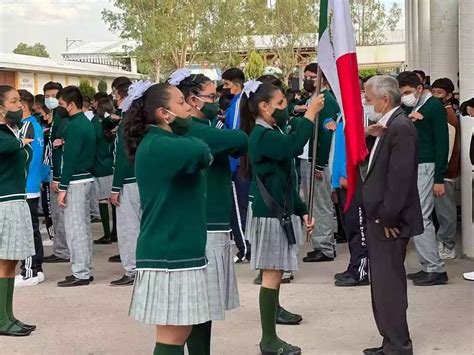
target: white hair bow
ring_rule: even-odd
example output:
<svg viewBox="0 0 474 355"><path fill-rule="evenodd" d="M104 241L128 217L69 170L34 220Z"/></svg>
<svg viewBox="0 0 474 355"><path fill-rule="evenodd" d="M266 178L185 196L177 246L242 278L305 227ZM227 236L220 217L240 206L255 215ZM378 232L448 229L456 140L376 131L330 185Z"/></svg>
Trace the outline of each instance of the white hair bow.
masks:
<svg viewBox="0 0 474 355"><path fill-rule="evenodd" d="M154 82L147 80L145 81L141 80L134 83L129 87L128 91L128 95L120 105L119 108L123 111L121 112L126 112L131 106L133 102L134 101L142 97L144 93L148 90L148 88L155 84Z"/></svg>
<svg viewBox="0 0 474 355"><path fill-rule="evenodd" d="M248 80L244 85L243 91L249 99L251 93L255 93L259 87L262 83L262 82L254 80Z"/></svg>
<svg viewBox="0 0 474 355"><path fill-rule="evenodd" d="M169 79L168 78L168 83L174 86L178 86L183 80L191 76L191 74L192 74L190 70L186 68L181 68L172 73Z"/></svg>

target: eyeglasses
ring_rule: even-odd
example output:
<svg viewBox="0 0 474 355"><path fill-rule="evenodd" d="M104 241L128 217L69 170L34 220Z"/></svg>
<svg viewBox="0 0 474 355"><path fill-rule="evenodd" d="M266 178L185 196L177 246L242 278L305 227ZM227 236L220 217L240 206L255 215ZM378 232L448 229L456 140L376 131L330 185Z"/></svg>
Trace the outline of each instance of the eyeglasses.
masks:
<svg viewBox="0 0 474 355"><path fill-rule="evenodd" d="M208 98L208 99L213 101L214 102L216 101L217 97L217 95L213 94L206 95L198 94L200 95L196 95L203 98Z"/></svg>

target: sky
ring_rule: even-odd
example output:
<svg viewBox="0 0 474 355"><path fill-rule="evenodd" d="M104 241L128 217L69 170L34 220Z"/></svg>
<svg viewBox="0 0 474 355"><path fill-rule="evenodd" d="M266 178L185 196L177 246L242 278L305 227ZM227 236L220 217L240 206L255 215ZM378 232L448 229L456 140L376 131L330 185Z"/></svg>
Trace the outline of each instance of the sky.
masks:
<svg viewBox="0 0 474 355"><path fill-rule="evenodd" d="M112 0L0 0L0 52L11 52L20 41L32 45L38 42L45 44L48 51L53 59L59 59L66 48L66 38L77 40L81 40L83 44L96 41L107 41L119 39L119 34L110 32L107 25L103 22L101 13L102 9L114 9ZM404 8L404 0L380 0L387 5L393 2L397 2ZM403 28L403 19L399 27Z"/></svg>

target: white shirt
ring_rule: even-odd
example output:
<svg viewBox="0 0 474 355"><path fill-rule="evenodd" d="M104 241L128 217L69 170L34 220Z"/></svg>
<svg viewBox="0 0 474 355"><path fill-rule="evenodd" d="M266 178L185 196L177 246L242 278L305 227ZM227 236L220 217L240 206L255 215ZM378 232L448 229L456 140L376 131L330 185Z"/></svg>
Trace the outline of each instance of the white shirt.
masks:
<svg viewBox="0 0 474 355"><path fill-rule="evenodd" d="M93 111L85 111L84 113L87 118L91 121L93 119L94 115Z"/></svg>
<svg viewBox="0 0 474 355"><path fill-rule="evenodd" d="M397 106L385 114L378 122L384 126L386 126L386 125L390 118L393 114L398 108L400 106ZM380 136L378 136L371 151L369 161L368 167L368 171L369 171L371 166L376 149L380 140Z"/></svg>

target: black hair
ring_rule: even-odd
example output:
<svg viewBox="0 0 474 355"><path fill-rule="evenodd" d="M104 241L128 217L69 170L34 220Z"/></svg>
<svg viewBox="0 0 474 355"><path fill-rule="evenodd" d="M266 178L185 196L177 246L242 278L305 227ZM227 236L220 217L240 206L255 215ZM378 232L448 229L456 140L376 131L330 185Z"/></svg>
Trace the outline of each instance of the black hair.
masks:
<svg viewBox="0 0 474 355"><path fill-rule="evenodd" d="M19 89L18 92L20 96L20 100L21 102L26 104L30 112L32 112L34 103L35 103L35 99L33 95L28 91L23 89Z"/></svg>
<svg viewBox="0 0 474 355"><path fill-rule="evenodd" d="M129 78L122 76L120 77L118 77L113 80L112 85L111 84L112 89L118 89L118 87L124 84L131 84L131 80Z"/></svg>
<svg viewBox="0 0 474 355"><path fill-rule="evenodd" d="M6 94L11 91L14 90L15 90L12 86L6 85L0 85L0 105L4 106L5 104Z"/></svg>
<svg viewBox="0 0 474 355"><path fill-rule="evenodd" d="M36 94L34 98L35 104L41 105L41 106L45 105L45 96L42 94Z"/></svg>
<svg viewBox="0 0 474 355"><path fill-rule="evenodd" d="M157 123L155 112L157 108L169 108L169 104L170 95L169 90L171 85L167 83L159 83L149 87L142 97L134 101L126 113L126 122L124 126L123 135L126 153L132 163L135 159L135 155L139 144L148 130L149 125Z"/></svg>
<svg viewBox="0 0 474 355"><path fill-rule="evenodd" d="M460 107L460 111L463 116L467 116L468 115L467 111L467 107L473 107L474 109L474 98L470 98L472 99L466 101L462 103Z"/></svg>
<svg viewBox="0 0 474 355"><path fill-rule="evenodd" d="M118 94L122 99L127 97L129 88L130 87L132 83L129 81L128 82L124 82L116 87L115 88L117 92L117 96Z"/></svg>
<svg viewBox="0 0 474 355"><path fill-rule="evenodd" d="M413 70L412 72L419 75L420 78L421 76L421 80L422 82L426 80L427 77L424 71L422 70Z"/></svg>
<svg viewBox="0 0 474 355"><path fill-rule="evenodd" d="M259 77L257 80L258 81L263 82L261 83L271 84L279 88L283 91L283 83L280 79L275 76L270 74L266 74Z"/></svg>
<svg viewBox="0 0 474 355"><path fill-rule="evenodd" d="M177 87L183 94L186 100L191 96L198 95L202 91L207 83L212 82L212 80L206 76L202 74L192 74L192 75L182 80Z"/></svg>
<svg viewBox="0 0 474 355"><path fill-rule="evenodd" d="M285 93L285 97L286 97L288 103L294 102L296 98L296 96L299 92L299 90L291 89L287 89Z"/></svg>
<svg viewBox="0 0 474 355"><path fill-rule="evenodd" d="M304 72L309 71L316 74L318 71L318 63L311 63L309 64L305 67Z"/></svg>
<svg viewBox="0 0 474 355"><path fill-rule="evenodd" d="M45 92L51 90L56 90L61 91L63 88L62 84L58 82L54 82L50 81L51 82L47 82L43 87L43 92Z"/></svg>
<svg viewBox="0 0 474 355"><path fill-rule="evenodd" d="M399 83L399 88L407 86L414 88L416 88L421 85L422 85L422 83L419 76L415 73L411 71L404 71L397 76L397 80Z"/></svg>
<svg viewBox="0 0 474 355"><path fill-rule="evenodd" d="M242 87L245 81L245 77L244 73L241 69L237 68L231 68L227 70L222 74L222 79L231 81L234 83L240 84Z"/></svg>
<svg viewBox="0 0 474 355"><path fill-rule="evenodd" d="M219 84L216 88L216 92L219 94L222 93L224 88L222 83L220 86Z"/></svg>
<svg viewBox="0 0 474 355"><path fill-rule="evenodd" d="M67 104L73 103L76 105L77 109L82 109L83 105L83 96L80 91L80 89L76 86L66 86L61 92L59 97L63 99Z"/></svg>
<svg viewBox="0 0 474 355"><path fill-rule="evenodd" d="M436 80L435 80L432 85L432 88L437 88L445 90L448 94L451 93L451 94L454 92L455 88L453 82L448 78L441 78Z"/></svg>
<svg viewBox="0 0 474 355"><path fill-rule="evenodd" d="M94 93L93 100L98 102L99 101L102 99L108 99L109 97L109 95L107 93L103 92L97 92L95 95Z"/></svg>
<svg viewBox="0 0 474 355"><path fill-rule="evenodd" d="M114 109L112 100L107 97L108 98L102 98L98 101L97 108L97 113L99 116L104 117L105 113L112 114L114 113Z"/></svg>
<svg viewBox="0 0 474 355"><path fill-rule="evenodd" d="M250 94L250 98L248 98L246 94L242 94L240 105L240 128L249 136L255 126L259 111L259 105L261 102L265 102L269 103L272 98L273 98L276 91L280 91L282 90L278 87L269 83L262 83L255 92ZM249 159L247 155L246 155L241 158L241 174L247 177L251 176L251 169Z"/></svg>

